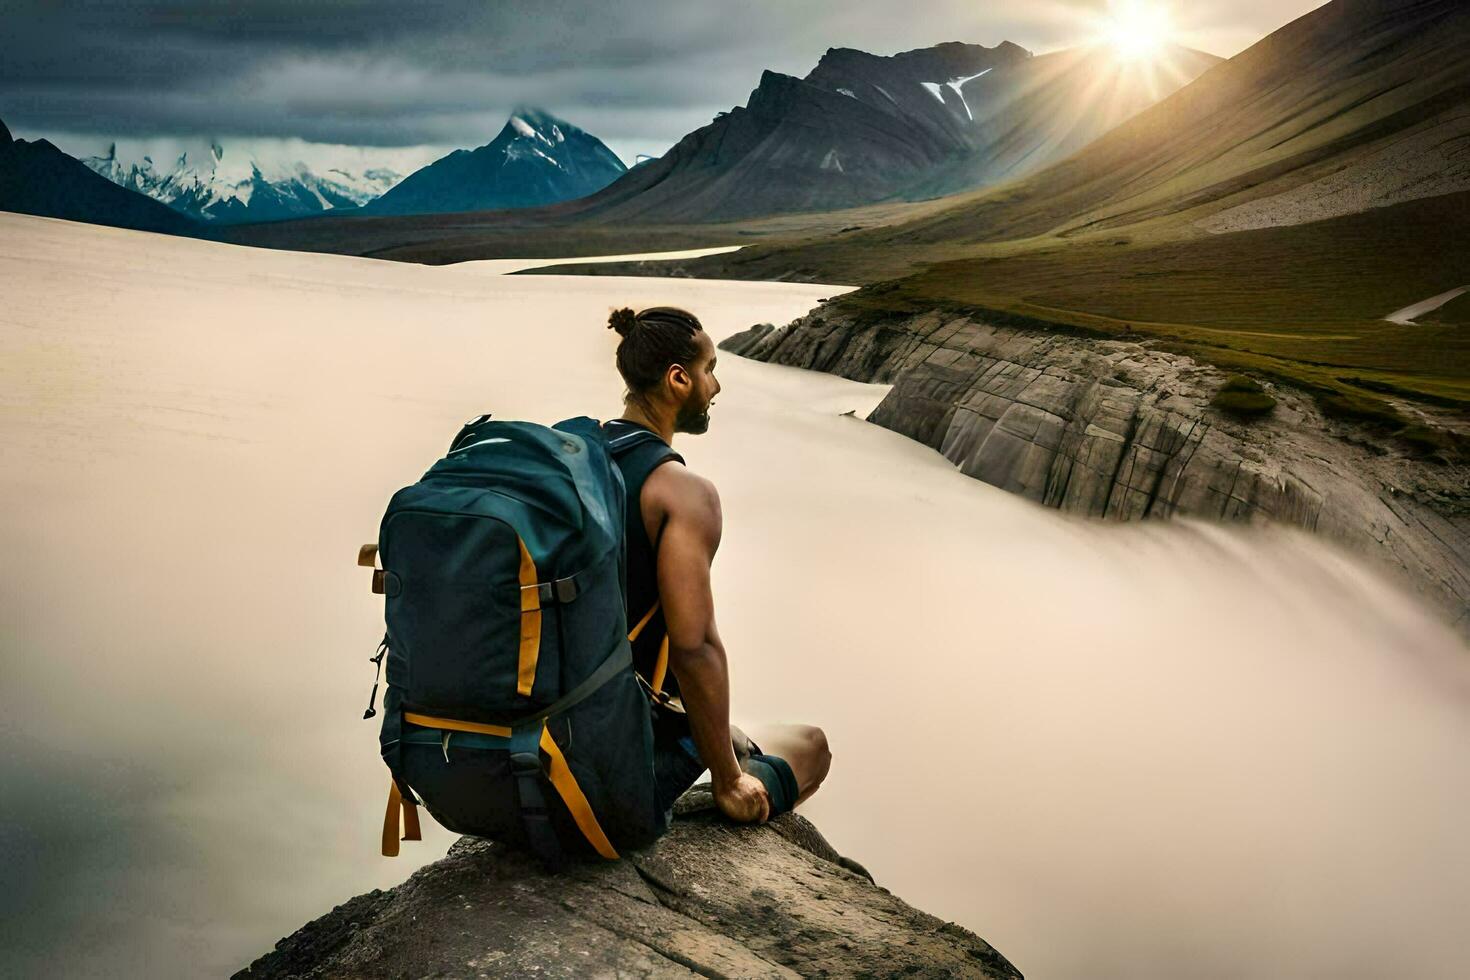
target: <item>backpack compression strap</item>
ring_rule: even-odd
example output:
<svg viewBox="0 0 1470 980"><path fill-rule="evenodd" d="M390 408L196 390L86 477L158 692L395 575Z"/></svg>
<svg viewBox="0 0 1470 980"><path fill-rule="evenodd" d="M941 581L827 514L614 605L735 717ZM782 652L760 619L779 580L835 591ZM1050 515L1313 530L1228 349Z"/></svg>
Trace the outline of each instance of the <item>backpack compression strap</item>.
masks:
<svg viewBox="0 0 1470 980"><path fill-rule="evenodd" d="M405 712L404 721L446 730L472 732L504 739L504 747L509 751L528 840L535 852L549 863L559 863L562 857L560 844L550 823L541 781L543 775L548 778L585 838L602 857L611 860L620 857L603 830L592 808L543 718L533 725L511 730L501 727L426 716ZM391 786L383 830L382 849L383 856L398 856L399 810L403 812L407 840L421 840L416 806L403 798L395 781ZM549 765L543 769L539 754L543 750L549 758Z"/></svg>
<svg viewBox="0 0 1470 980"><path fill-rule="evenodd" d="M422 840L416 803L410 798L403 798L395 779L390 784L390 791L384 821L382 839L382 855L387 856L397 856L399 852L399 814L401 809L403 818L404 840Z"/></svg>

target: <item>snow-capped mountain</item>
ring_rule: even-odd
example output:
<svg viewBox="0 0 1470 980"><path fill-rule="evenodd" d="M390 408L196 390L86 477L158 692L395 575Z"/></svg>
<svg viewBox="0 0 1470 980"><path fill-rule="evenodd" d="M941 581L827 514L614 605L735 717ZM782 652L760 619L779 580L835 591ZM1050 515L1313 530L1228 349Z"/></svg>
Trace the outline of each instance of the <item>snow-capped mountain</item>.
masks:
<svg viewBox="0 0 1470 980"><path fill-rule="evenodd" d="M603 142L585 131L545 111L527 106L518 106L493 141L475 150L457 150L412 174L362 210L375 214L439 213L518 208L571 200L599 191L627 171L627 167Z"/></svg>
<svg viewBox="0 0 1470 980"><path fill-rule="evenodd" d="M202 159L185 151L170 164L158 165L150 155L129 164L119 160L115 141L106 155L83 158L82 163L121 186L143 193L191 216L214 222L258 221L310 215L340 208L353 208L375 198L398 182L400 175L389 168L369 168L356 173L334 168L318 174L301 161L263 164L247 151L228 151L217 142L212 142Z"/></svg>

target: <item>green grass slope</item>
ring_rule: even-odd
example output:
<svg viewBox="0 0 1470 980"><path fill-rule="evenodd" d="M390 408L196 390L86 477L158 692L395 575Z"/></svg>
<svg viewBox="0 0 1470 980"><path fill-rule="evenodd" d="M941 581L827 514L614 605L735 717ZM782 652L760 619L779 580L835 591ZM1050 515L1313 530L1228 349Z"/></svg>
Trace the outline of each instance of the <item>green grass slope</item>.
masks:
<svg viewBox="0 0 1470 980"><path fill-rule="evenodd" d="M1411 202L1312 224L1240 232L1174 243L1066 245L1007 256L958 258L936 262L920 272L846 295L842 301L874 309L913 311L947 305L977 307L1097 332L1157 338L1170 347L1228 367L1252 369L1324 389L1355 394L1365 391L1396 392L1428 402L1470 407L1470 334L1462 325L1464 307L1453 302L1414 324L1401 326L1382 319L1391 311L1470 279L1470 193Z"/></svg>

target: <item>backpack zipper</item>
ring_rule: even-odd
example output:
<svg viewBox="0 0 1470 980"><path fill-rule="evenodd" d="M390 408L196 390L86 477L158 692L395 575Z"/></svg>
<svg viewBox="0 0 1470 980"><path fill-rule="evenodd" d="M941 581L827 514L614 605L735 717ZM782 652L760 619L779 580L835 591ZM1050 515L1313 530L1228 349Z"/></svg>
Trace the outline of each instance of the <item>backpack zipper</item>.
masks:
<svg viewBox="0 0 1470 980"><path fill-rule="evenodd" d="M376 656L370 657L369 661L375 663L375 677L370 695L369 705L363 716L364 721L376 715L375 701L382 669L382 663L388 648L388 634L386 633L378 646Z"/></svg>

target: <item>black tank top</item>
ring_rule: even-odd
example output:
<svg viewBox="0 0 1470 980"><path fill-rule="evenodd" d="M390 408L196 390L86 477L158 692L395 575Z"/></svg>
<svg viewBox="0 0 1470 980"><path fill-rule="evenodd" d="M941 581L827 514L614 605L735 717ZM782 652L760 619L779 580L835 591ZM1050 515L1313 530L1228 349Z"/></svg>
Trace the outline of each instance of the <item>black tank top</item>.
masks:
<svg viewBox="0 0 1470 980"><path fill-rule="evenodd" d="M684 464L684 458L660 438L643 442L620 454L614 445L614 458L622 473L626 490L626 615L630 633L658 599L656 552L658 542L649 540L641 509L641 490L649 474L660 465L672 459ZM667 633L661 603L632 644L635 669L650 682L654 682L658 654ZM603 424L610 440L637 430L654 431L639 423L622 419L612 419ZM672 671L666 668L661 689L672 696L679 696L678 686Z"/></svg>

